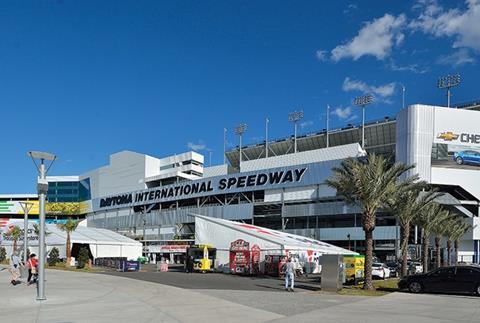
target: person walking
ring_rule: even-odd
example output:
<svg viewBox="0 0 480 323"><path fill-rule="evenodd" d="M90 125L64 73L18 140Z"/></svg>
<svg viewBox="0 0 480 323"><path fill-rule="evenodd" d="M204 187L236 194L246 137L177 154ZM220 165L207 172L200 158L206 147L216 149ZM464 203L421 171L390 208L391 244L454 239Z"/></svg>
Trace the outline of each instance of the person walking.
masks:
<svg viewBox="0 0 480 323"><path fill-rule="evenodd" d="M288 260L285 266L285 290L293 292L294 290L294 283L295 267L294 263L293 263L291 258L288 258Z"/></svg>
<svg viewBox="0 0 480 323"><path fill-rule="evenodd" d="M13 251L11 256L10 259L10 266L9 271L11 275L11 281L10 281L12 285L16 285L20 283L18 280L21 276L20 271L21 261L19 257L18 256L16 251Z"/></svg>
<svg viewBox="0 0 480 323"><path fill-rule="evenodd" d="M37 275L38 270L37 265L38 267L38 261L35 254L31 254L29 257L27 264L28 272L28 277L27 281L28 285L33 284L31 283L36 283L37 279ZM32 278L33 276L33 280L32 282Z"/></svg>

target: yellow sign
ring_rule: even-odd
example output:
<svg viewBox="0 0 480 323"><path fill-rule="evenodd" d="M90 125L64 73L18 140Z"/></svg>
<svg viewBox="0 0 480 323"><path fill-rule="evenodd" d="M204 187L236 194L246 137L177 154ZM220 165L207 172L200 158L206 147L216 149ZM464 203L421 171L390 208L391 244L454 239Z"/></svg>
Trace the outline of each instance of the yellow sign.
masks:
<svg viewBox="0 0 480 323"><path fill-rule="evenodd" d="M452 132L442 132L444 133L440 133L437 137L438 139L442 139L446 141L450 141L458 139L459 135Z"/></svg>

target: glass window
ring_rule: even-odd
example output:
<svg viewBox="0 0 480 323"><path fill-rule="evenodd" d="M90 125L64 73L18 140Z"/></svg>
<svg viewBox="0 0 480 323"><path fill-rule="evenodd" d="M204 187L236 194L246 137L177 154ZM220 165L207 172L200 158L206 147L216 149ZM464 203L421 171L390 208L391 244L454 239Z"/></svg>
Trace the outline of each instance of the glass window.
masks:
<svg viewBox="0 0 480 323"><path fill-rule="evenodd" d="M467 275L476 274L480 273L480 269L475 268L471 267L458 267L457 270L457 275Z"/></svg>
<svg viewBox="0 0 480 323"><path fill-rule="evenodd" d="M435 274L442 275L453 275L455 271L455 268L453 267L449 267L447 268L442 268L436 271Z"/></svg>
<svg viewBox="0 0 480 323"><path fill-rule="evenodd" d="M57 182L57 186L60 187L67 187L76 186L77 182Z"/></svg>
<svg viewBox="0 0 480 323"><path fill-rule="evenodd" d="M73 190L71 189L58 189L57 192L58 195L69 194L73 194Z"/></svg>
<svg viewBox="0 0 480 323"><path fill-rule="evenodd" d="M90 183L90 179L88 178L81 180L79 184L79 188L78 193L79 201L83 201L90 200L91 198Z"/></svg>

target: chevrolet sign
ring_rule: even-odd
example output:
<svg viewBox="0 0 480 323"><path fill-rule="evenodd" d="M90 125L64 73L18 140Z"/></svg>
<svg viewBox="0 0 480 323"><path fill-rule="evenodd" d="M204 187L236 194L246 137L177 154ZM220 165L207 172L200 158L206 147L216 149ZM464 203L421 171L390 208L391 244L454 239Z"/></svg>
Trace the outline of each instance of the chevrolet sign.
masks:
<svg viewBox="0 0 480 323"><path fill-rule="evenodd" d="M448 141L450 142L456 140L460 138L460 142L464 143L479 144L480 144L480 134L472 134L466 133L456 134L450 131L446 132L443 132L437 135L437 139L443 139L444 141Z"/></svg>
<svg viewBox="0 0 480 323"><path fill-rule="evenodd" d="M437 137L438 139L442 139L446 141L458 140L459 135L452 132L441 132Z"/></svg>

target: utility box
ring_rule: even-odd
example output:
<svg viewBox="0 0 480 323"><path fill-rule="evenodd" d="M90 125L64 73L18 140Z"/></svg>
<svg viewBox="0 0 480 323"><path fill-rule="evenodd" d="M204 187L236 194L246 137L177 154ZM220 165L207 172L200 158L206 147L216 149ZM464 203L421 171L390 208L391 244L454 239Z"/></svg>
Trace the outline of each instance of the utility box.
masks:
<svg viewBox="0 0 480 323"><path fill-rule="evenodd" d="M322 265L321 280L321 289L324 291L337 291L341 290L343 286L344 276L344 264L342 255L322 255L321 260Z"/></svg>

